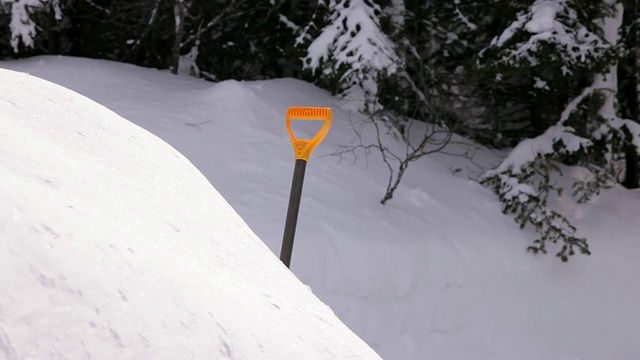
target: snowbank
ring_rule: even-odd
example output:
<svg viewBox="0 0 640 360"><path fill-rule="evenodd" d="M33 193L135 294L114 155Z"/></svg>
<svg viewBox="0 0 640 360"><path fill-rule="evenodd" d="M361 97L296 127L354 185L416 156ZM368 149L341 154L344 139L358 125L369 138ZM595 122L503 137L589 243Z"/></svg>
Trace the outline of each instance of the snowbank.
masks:
<svg viewBox="0 0 640 360"><path fill-rule="evenodd" d="M64 88L30 76L0 69L0 264L0 359L114 359L118 358L179 359L376 359L380 358L347 327L279 262L195 167L168 144L90 100Z"/></svg>

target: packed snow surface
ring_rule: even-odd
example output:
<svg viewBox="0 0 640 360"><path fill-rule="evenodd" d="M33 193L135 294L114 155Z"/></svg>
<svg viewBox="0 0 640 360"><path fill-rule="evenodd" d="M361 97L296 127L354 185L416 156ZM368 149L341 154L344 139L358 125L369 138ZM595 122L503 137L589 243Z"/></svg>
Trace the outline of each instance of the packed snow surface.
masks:
<svg viewBox="0 0 640 360"><path fill-rule="evenodd" d="M0 359L332 359L376 359L380 358L284 267L196 168L178 152L158 138L85 97L35 77L0 69L0 258Z"/></svg>
<svg viewBox="0 0 640 360"><path fill-rule="evenodd" d="M202 172L274 254L279 252L295 156L284 123L288 106L330 106L335 117L329 136L313 153L308 163L291 269L343 321L384 358L394 360L454 359L529 360L637 360L640 352L640 193L617 187L602 194L589 204L576 204L569 189L551 203L578 227L578 236L588 237L593 256L575 256L566 264L551 254L535 256L525 251L536 235L529 229L523 231L502 212L493 192L468 179L500 163L502 158L482 148L472 160L440 153L411 164L393 199L384 206L380 204L388 176L386 167L375 154L357 159L327 156L354 138L350 122L359 125L360 115L343 111L345 103L305 82L289 79L253 82L227 81L215 84L184 76L105 61L55 57L42 57L0 64L4 67L31 73L80 92L165 140L188 158ZM143 339L133 335L146 329L145 338L172 336L188 345L181 349L226 348L242 352L252 331L287 331L273 324L297 316L289 296L306 296L292 278L280 274L273 257L248 254L264 252L252 235L233 239L241 249L223 247L217 235L245 225L220 204L221 198L192 170L177 171L187 166L178 153L161 144L149 151L149 137L118 120L113 127L98 127L101 122L83 122L82 136L69 131L64 118L75 108L61 107L54 117L55 104L33 93L34 104L44 103L50 110L39 116L55 119L57 126L46 129L50 143L54 134L64 134L66 140L40 150L24 146L14 138L8 147L5 119L0 135L3 152L12 151L3 164L16 167L0 180L18 182L2 186L5 210L23 205L26 197L32 204L29 223L17 225L23 235L28 224L43 233L16 252L28 260L5 254L23 242L4 241L0 279L7 279L6 269L55 284L53 299L40 293L13 300L28 310L41 303L40 311L19 315L33 326L3 320L18 317L0 300L0 328L39 338L48 332L36 324L55 314L74 314L66 323L91 317L98 330L88 325L85 332L100 331L126 345ZM22 165L13 148L40 151L46 160L63 150L69 152L69 168L75 162L91 169L61 174L76 177L75 189L54 177L21 175L39 167ZM211 271L231 279L225 290L252 294L221 307L208 298L220 296ZM83 290L84 298L76 301L73 294L87 274L104 274L104 282L91 280L89 289L102 288L98 315L87 298L98 291ZM292 291L268 290L281 309L271 308L265 297L244 288L270 287L264 278L289 285ZM85 235L64 246L39 223L63 236L78 226ZM121 128L125 136L108 148L94 144L106 132ZM294 327L278 343L286 350L308 334ZM123 167L112 185L94 171L105 166ZM64 281L59 276L70 259L86 262L86 270L69 272ZM588 176L582 168L568 168L562 184ZM312 136L316 130L304 121L293 126L298 137ZM117 289L131 302L144 305L132 313L115 311L125 303ZM382 139L393 151L402 151L402 145L390 134ZM210 229L209 240L187 235L199 229ZM159 205L132 215L141 205L139 199ZM313 318L304 318L296 325L316 329ZM56 341L47 337L42 347L55 352ZM78 329L58 324L59 336ZM99 219L106 224L84 228L81 224ZM35 271L20 265L29 261L41 264ZM254 321L251 310L272 320ZM166 325L148 326L166 314ZM30 189L51 188L47 197ZM140 275L147 263L158 270ZM226 311L225 307L246 307L249 311ZM228 336L209 321L220 321ZM345 332L326 335L328 343ZM68 224L69 228L56 229L50 224ZM89 206L102 198L105 207ZM46 161L37 166L61 168ZM365 129L363 142L374 139ZM110 200L130 198L117 206ZM173 347L160 349L158 353L177 351ZM76 159L73 145L83 149ZM305 306L315 309L318 304L310 300ZM0 217L14 221L14 212ZM135 133L140 139L127 139L128 133ZM149 176L139 179L133 175L145 172ZM119 284L123 277L137 282ZM10 125L23 132L26 125ZM73 218L81 209L86 216ZM447 153L461 151L453 145Z"/></svg>

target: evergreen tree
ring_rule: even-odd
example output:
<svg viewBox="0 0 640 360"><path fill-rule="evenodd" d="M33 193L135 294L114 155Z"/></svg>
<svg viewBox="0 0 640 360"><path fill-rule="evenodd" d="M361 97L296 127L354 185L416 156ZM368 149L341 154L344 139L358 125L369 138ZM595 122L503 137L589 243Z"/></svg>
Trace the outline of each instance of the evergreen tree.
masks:
<svg viewBox="0 0 640 360"><path fill-rule="evenodd" d="M474 109L478 105L475 93L476 78L473 70L474 56L481 48L486 39L476 22L483 22L482 17L478 16L477 5L471 3L463 5L454 2L418 1L405 1L395 0L386 10L389 19L387 29L396 44L403 66L392 76L381 79L380 101L386 109L394 111L407 122L412 119L445 126L465 134L466 128L460 125L472 125Z"/></svg>
<svg viewBox="0 0 640 360"><path fill-rule="evenodd" d="M310 4L306 2L295 6L287 1L244 1L237 1L234 8L219 19L216 25L197 36L199 45L197 65L206 72L206 76L214 80L237 79L261 79L297 75L301 72L300 53L294 46L297 27L296 22L305 15L300 13L309 8ZM204 8L198 12L205 12Z"/></svg>
<svg viewBox="0 0 640 360"><path fill-rule="evenodd" d="M352 101L359 110L373 111L380 108L377 100L379 79L396 72L398 67L402 65L395 46L388 36L382 31L380 18L382 14L380 6L368 0L330 0L323 18L315 19L301 29L298 45L306 50L306 55L303 60L305 69L312 71L322 85L344 98ZM316 23L325 24L319 32L316 28Z"/></svg>
<svg viewBox="0 0 640 360"><path fill-rule="evenodd" d="M614 54L610 45L601 36L601 30L593 20L603 17L606 10L601 0L553 0L537 0L528 5L517 2L510 3L511 18L516 19L500 32L480 54L479 63L485 77L483 81L487 89L481 93L488 110L485 117L491 124L499 142L511 146L524 138L541 135L556 122L565 105L591 83L594 75L607 67Z"/></svg>
<svg viewBox="0 0 640 360"><path fill-rule="evenodd" d="M7 37L0 39L0 53L18 55L27 55L38 52L42 46L42 38L51 40L54 35L49 32L56 30L56 24L63 20L63 6L61 0L0 0L0 21L0 26L8 31L4 30L0 32L6 34Z"/></svg>
<svg viewBox="0 0 640 360"><path fill-rule="evenodd" d="M623 0L624 7L623 28L621 41L624 48L624 58L620 63L618 67L618 76L619 82L618 101L622 117L640 124L640 11L640 1L636 0ZM640 187L640 171L639 166L640 160L636 147L626 145L623 150L625 155L625 167L623 185L628 188L636 188Z"/></svg>
<svg viewBox="0 0 640 360"><path fill-rule="evenodd" d="M547 207L547 198L552 192L562 192L551 183L551 174L559 172L558 162L569 159L592 170L593 175L584 182L575 184L574 189L579 201L585 201L610 184L606 172L607 162L616 151L616 143L640 148L640 126L628 120L619 118L615 107L618 32L622 22L622 6L614 1L546 1L536 0L527 12L520 12L516 21L492 41L487 53L492 58L491 65L505 72L515 69L517 75L522 76L520 68L532 69L532 75L545 74L544 70L551 69L559 72L547 72L549 77L526 82L526 74L513 84L531 84L531 95L534 99L540 91L551 91L558 87L573 98L561 107L547 108L548 120L542 124L547 127L542 134L521 142L497 169L486 173L483 181L492 187L503 203L505 212L514 214L520 226L533 225L541 235L529 249L535 252L546 252L546 242L561 242L562 248L557 254L564 262L577 250L588 255L589 250L586 240L575 235L576 230L565 217ZM582 87L580 94L574 93Z"/></svg>

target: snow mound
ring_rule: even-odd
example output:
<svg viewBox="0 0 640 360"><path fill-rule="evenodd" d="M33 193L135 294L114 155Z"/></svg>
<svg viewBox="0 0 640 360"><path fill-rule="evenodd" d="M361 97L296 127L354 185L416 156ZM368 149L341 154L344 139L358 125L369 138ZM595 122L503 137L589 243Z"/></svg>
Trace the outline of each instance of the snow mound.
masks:
<svg viewBox="0 0 640 360"><path fill-rule="evenodd" d="M445 153L434 154L411 165L391 202L382 207L379 202L389 172L384 163L373 154L354 165L326 155L353 141L352 126L362 118L341 109L343 102L311 84L292 79L212 83L186 76L102 60L49 56L43 56L17 61L0 62L0 67L28 72L80 92L162 138L191 160L275 254L279 253L293 167L294 156L283 119L288 106L325 106L333 108L334 120L329 135L314 152L307 170L291 269L359 335L386 360L450 359L455 360L565 360L640 359L640 316L640 261L640 192L617 187L604 192L589 204L577 204L571 196L572 179L584 179L583 168L567 168L557 184L566 188L562 196L549 202L577 225L579 234L588 238L593 255L574 257L566 264L552 256L532 256L525 248L536 237L532 229L520 230L511 217L503 215L493 192L466 178L467 174L498 165L503 156L493 150L480 150L472 160L449 154L466 152L463 139ZM158 316L175 319L167 315L177 301L187 299L176 312L191 312L199 322L211 310L218 319L226 309L209 298L218 292L202 276L192 274L177 284L166 283L167 292L151 301ZM245 326L245 316L234 313L223 322L234 357L241 359L287 358L286 354L252 353L245 357L236 354L241 347L228 319L234 315ZM198 349L194 356L220 359L220 333L206 324L199 327L210 333L205 342L213 344L210 356L199 356L206 351ZM136 353L129 357L105 351L104 359L157 359L165 355L162 348L156 353ZM211 278L225 279L227 268L240 271L226 253L224 269L212 266ZM0 295L0 328L8 330L7 315L15 312ZM5 121L0 120L0 152L15 148L16 140L9 145ZM0 219L0 250L13 240L2 230L12 217L2 213ZM5 252L0 252L0 294L8 277ZM150 287L136 283L120 289L131 302L130 288L149 296ZM157 262L175 262L176 254L153 249ZM182 326L167 342L192 343ZM207 247L199 245L202 261L220 263ZM382 139L399 155L404 147L391 135ZM10 342L17 349L16 330L7 337L0 335L0 349ZM126 319L148 319L152 310L142 309ZM153 239L133 249L168 246ZM0 172L0 193L14 190L3 181L9 178ZM282 309L287 302L269 289L268 293ZM15 156L0 155L0 164L19 162ZM175 196L176 205L190 200L196 205L207 199L192 200ZM158 176L166 177L173 168L164 163ZM115 256L122 248L104 250L103 258ZM28 302L41 301L42 293L34 291ZM298 337L278 339L297 347ZM93 256L89 268L107 260ZM157 330L165 332L175 321L169 320ZM134 256L147 256L150 262L155 256L138 250ZM199 241L194 237L175 246L185 246ZM2 195L1 206L16 207ZM336 359L349 358L332 347ZM123 338L121 322L112 328ZM373 132L364 132L364 140L375 139ZM124 148L137 152L141 142ZM147 188L155 178L155 174L144 181ZM243 296L245 303L261 295ZM189 327L193 322L185 315L182 319ZM5 81L0 77L0 92L4 91ZM7 79L5 86L20 89ZM184 232L175 220L166 220ZM166 151L159 151L159 156L172 157ZM48 99L34 92L33 99ZM207 214L193 223L206 222ZM270 308L269 301L255 306ZM0 98L0 107L11 107ZM138 165L151 164L147 157ZM186 217L176 210L171 216ZM561 138L566 132L549 134ZM306 354L299 359L315 358Z"/></svg>
<svg viewBox="0 0 640 360"><path fill-rule="evenodd" d="M0 355L1 359L105 359L128 358L167 359L379 359L375 353L336 318L332 311L322 303L280 263L195 167L169 145L98 104L67 89L27 75L0 69L0 239Z"/></svg>

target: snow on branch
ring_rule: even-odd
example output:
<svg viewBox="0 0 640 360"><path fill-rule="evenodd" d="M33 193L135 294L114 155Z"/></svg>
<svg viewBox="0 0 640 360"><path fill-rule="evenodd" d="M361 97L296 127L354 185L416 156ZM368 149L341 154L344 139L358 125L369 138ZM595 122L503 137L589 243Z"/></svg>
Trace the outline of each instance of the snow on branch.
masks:
<svg viewBox="0 0 640 360"><path fill-rule="evenodd" d="M332 0L330 5L332 12L329 25L324 28L320 36L312 42L308 49L308 54L305 58L305 66L313 70L318 69L322 63L328 60L331 51L335 60L336 67L345 64L358 64L367 65L373 69L380 71L386 70L391 72L395 71L397 59L394 46L390 39L380 31L380 24L374 12L379 10L378 5L369 6L362 0L348 1L348 7L341 10L337 9L344 1Z"/></svg>
<svg viewBox="0 0 640 360"><path fill-rule="evenodd" d="M380 9L378 5L366 0L331 0L329 6L328 25L322 29L320 35L312 41L307 50L307 55L303 60L305 68L314 71L321 71L323 75L341 74L340 82L344 84L342 88L342 96L364 100L370 100L377 92L377 85L376 80L379 74L391 74L397 71L399 60L394 44L381 30L378 16Z"/></svg>
<svg viewBox="0 0 640 360"><path fill-rule="evenodd" d="M491 177L506 172L510 172L513 174L520 174L524 167L538 158L553 154L558 152L556 145L561 144L561 152L572 153L588 147L593 143L589 140L574 134L574 129L559 123L546 130L543 134L531 139L526 139L520 142L510 153L496 169L486 172L483 178Z"/></svg>
<svg viewBox="0 0 640 360"><path fill-rule="evenodd" d="M62 20L62 13L59 0L0 0L0 4L10 4L10 18L9 27L11 36L10 41L12 48L15 53L19 53L19 45L22 44L26 47L33 48L34 42L37 32L37 26L30 16L32 11L39 9L43 9L46 5L51 5L54 12L55 20Z"/></svg>
<svg viewBox="0 0 640 360"><path fill-rule="evenodd" d="M597 90L593 85L583 90L581 94L567 104L558 122L536 138L522 140L509 154L497 168L486 172L481 178L482 183L492 188L499 197L505 213L515 214L515 221L522 227L529 225L535 228L540 236L528 249L536 253L547 253L547 242L562 244L561 249L556 255L565 261L578 250L582 254L590 254L589 248L585 239L576 236L576 228L561 214L547 208L547 200L551 193L561 194L563 190L552 185L550 179L551 173L560 171L556 163L547 159L557 154L570 154L586 150L593 145L592 140L576 135L573 128L565 125L569 117L583 100Z"/></svg>
<svg viewBox="0 0 640 360"><path fill-rule="evenodd" d="M459 8L457 2L454 11L456 16L460 21L466 25L468 29L473 31L477 30L478 26L470 21L467 16L465 16Z"/></svg>
<svg viewBox="0 0 640 360"><path fill-rule="evenodd" d="M609 138L612 132L619 136L620 138L625 139L633 146L635 147L636 151L640 153L640 124L628 119L624 119L617 117L609 119L594 133L594 138L598 139Z"/></svg>
<svg viewBox="0 0 640 360"><path fill-rule="evenodd" d="M570 101L561 114L559 124L564 124L569 118L569 117L577 107L583 99L592 94L596 91L594 84L584 89L579 96Z"/></svg>
<svg viewBox="0 0 640 360"><path fill-rule="evenodd" d="M606 51L610 49L611 45L579 22L576 10L570 7L568 0L536 0L528 10L518 13L517 19L498 36L492 40L490 47L501 48L504 52L497 62L515 66L521 63L525 66L534 66L540 63L540 56L550 56L541 54L544 45L554 47L554 54L570 66L586 63L603 57Z"/></svg>

